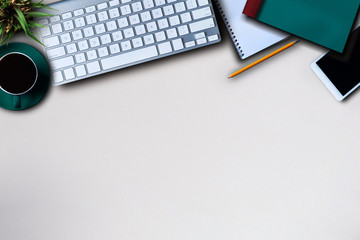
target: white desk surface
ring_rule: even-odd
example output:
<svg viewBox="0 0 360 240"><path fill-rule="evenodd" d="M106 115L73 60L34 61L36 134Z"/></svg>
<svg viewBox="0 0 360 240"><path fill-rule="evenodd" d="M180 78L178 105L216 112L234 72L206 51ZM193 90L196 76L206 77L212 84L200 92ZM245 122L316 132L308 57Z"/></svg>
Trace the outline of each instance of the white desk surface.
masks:
<svg viewBox="0 0 360 240"><path fill-rule="evenodd" d="M304 41L232 80L227 79L227 75L280 46L276 46L246 61L240 60L226 31L222 30L223 41L219 44L60 87L52 87L41 104L27 111L13 112L0 109L1 136L0 179L0 239L9 240L176 240L221 240L290 240L352 240L360 238L360 130L360 92L354 92L346 102L338 103L311 70L309 65L326 50ZM36 46L32 40L20 39Z"/></svg>

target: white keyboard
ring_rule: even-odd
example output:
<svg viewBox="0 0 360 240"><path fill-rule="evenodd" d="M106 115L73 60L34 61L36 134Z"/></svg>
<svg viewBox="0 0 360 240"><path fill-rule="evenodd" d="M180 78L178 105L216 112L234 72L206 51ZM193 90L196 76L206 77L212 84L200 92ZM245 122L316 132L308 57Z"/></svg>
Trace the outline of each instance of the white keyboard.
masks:
<svg viewBox="0 0 360 240"><path fill-rule="evenodd" d="M52 72L53 81L54 85L60 85L130 66L219 42L221 40L218 27L210 0L113 0L109 1L89 0L67 0L50 5L55 11L45 10L49 13L57 15L47 18L39 19L39 23L45 25L39 31Z"/></svg>

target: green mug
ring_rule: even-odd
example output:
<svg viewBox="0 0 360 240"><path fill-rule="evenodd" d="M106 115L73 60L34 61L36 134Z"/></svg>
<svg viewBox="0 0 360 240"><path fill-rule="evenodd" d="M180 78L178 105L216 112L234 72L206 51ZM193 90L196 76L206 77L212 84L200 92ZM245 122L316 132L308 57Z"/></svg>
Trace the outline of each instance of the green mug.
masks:
<svg viewBox="0 0 360 240"><path fill-rule="evenodd" d="M21 102L21 97L32 89L33 89L37 82L39 73L36 65L32 59L24 53L16 52L11 52L6 54L0 58L0 89L6 93L12 96L12 103L14 109L19 109L22 107Z"/></svg>

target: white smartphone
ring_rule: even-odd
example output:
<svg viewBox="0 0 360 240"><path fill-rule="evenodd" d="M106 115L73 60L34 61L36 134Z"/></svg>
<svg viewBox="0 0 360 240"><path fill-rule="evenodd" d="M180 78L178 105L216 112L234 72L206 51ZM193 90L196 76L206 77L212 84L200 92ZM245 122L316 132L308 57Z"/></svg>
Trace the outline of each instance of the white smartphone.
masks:
<svg viewBox="0 0 360 240"><path fill-rule="evenodd" d="M350 34L346 48L342 54L337 52L331 51L323 55L314 62L313 62L311 66L313 70L329 90L335 97L339 101L341 101L356 89L360 86L360 26Z"/></svg>

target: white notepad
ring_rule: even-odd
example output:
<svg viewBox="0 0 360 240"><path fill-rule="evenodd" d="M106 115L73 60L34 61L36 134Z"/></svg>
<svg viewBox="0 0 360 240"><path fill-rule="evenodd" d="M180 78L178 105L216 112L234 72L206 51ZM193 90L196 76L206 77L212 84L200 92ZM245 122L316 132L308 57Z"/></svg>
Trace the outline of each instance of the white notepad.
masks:
<svg viewBox="0 0 360 240"><path fill-rule="evenodd" d="M238 52L241 58L245 59L270 46L289 37L289 34L259 22L256 20L246 16L247 15L242 14L244 8L247 0L215 0L215 2L230 34Z"/></svg>

